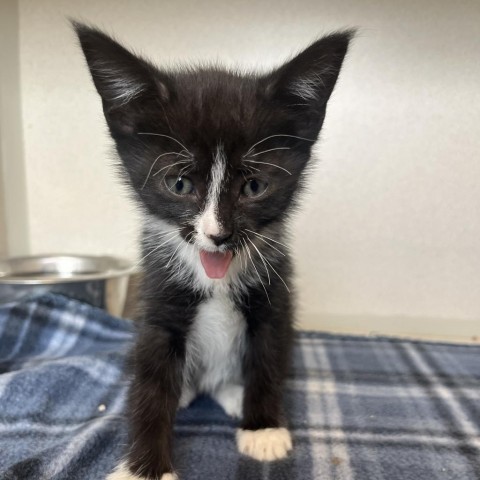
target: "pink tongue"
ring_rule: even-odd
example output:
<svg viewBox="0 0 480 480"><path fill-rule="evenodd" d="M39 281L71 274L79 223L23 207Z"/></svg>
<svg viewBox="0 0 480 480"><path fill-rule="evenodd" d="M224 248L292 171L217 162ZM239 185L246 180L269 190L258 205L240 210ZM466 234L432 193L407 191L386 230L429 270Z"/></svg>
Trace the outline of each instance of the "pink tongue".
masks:
<svg viewBox="0 0 480 480"><path fill-rule="evenodd" d="M219 279L224 277L229 267L230 263L232 259L232 252L229 251L225 252L208 252L201 250L200 253L200 258L205 271L208 277L214 279Z"/></svg>

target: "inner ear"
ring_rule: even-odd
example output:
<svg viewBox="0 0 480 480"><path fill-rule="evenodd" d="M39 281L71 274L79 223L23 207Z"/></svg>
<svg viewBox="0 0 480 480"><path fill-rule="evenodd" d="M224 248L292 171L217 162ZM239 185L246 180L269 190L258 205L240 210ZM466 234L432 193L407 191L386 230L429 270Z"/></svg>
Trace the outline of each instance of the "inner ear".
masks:
<svg viewBox="0 0 480 480"><path fill-rule="evenodd" d="M160 99L163 103L168 103L171 98L171 94L169 89L164 81L162 81L158 78L154 79Z"/></svg>
<svg viewBox="0 0 480 480"><path fill-rule="evenodd" d="M158 74L151 77L144 85L141 90L137 91L133 96L114 99L104 99L102 96L102 101L105 117L112 133L126 134L128 135L140 130L143 128L143 122L162 121L162 114L166 105L173 100L173 91L168 85L168 80L161 79Z"/></svg>

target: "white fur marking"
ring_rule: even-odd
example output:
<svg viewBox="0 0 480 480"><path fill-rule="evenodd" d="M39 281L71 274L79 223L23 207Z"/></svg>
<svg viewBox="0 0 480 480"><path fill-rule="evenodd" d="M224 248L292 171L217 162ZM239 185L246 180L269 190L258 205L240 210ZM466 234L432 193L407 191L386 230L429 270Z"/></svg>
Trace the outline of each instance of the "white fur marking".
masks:
<svg viewBox="0 0 480 480"><path fill-rule="evenodd" d="M224 151L223 147L220 143L217 147L211 172L211 177L207 199L207 204L209 203L214 205L217 210L218 208L218 203L223 181L226 173L226 160Z"/></svg>
<svg viewBox="0 0 480 480"><path fill-rule="evenodd" d="M140 477L131 473L128 468L125 462L121 462L115 470L115 471L110 474L106 477L106 480L149 480L148 477ZM178 476L173 473L164 473L160 478L160 480L178 480Z"/></svg>
<svg viewBox="0 0 480 480"><path fill-rule="evenodd" d="M214 393L229 383L242 384L241 360L245 346L245 338L246 322L242 315L235 306L228 293L221 288L213 289L212 297L200 304L188 338L185 371L186 380L189 385L195 385L199 392Z"/></svg>
<svg viewBox="0 0 480 480"><path fill-rule="evenodd" d="M200 222L200 226L202 233L208 236L212 236L219 235L221 231L220 225L217 219L217 213L218 207L213 202L208 204L201 217Z"/></svg>
<svg viewBox="0 0 480 480"><path fill-rule="evenodd" d="M237 430L237 446L240 453L247 455L257 460L264 461L271 461L286 457L288 453L292 448L292 441L289 431L285 428L268 428L257 430Z"/></svg>
<svg viewBox="0 0 480 480"><path fill-rule="evenodd" d="M187 408L194 399L196 395L196 393L194 389L187 385L184 385L182 389L182 393L179 402L179 408Z"/></svg>
<svg viewBox="0 0 480 480"><path fill-rule="evenodd" d="M205 244L210 250L213 245L212 241L208 237L209 235L213 236L221 234L221 226L218 220L218 205L221 191L226 172L226 160L222 145L220 143L217 148L212 166L210 180L204 212L200 216L196 225L197 236L201 244Z"/></svg>
<svg viewBox="0 0 480 480"><path fill-rule="evenodd" d="M244 387L240 385L231 385L229 384L222 388L217 391L213 396L216 401L217 401L227 414L235 418L241 418L243 413L243 407Z"/></svg>

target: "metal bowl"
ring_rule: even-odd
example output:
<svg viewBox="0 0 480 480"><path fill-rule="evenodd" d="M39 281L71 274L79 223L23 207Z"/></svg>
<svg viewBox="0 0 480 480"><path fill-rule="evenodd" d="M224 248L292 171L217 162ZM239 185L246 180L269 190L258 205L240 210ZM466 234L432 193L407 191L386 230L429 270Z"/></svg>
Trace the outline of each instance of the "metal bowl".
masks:
<svg viewBox="0 0 480 480"><path fill-rule="evenodd" d="M106 310L113 315L119 316L123 313L130 276L134 273L134 266L123 259L107 256L57 255L41 255L37 256L16 257L0 261L0 303L4 303L19 300L26 296L50 292L59 293L91 304L95 306Z"/></svg>

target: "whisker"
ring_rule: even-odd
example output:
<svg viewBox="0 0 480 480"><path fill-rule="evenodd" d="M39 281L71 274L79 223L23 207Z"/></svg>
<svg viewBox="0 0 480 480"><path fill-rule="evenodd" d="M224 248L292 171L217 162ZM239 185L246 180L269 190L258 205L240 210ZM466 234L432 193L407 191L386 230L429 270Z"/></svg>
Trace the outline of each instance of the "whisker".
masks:
<svg viewBox="0 0 480 480"><path fill-rule="evenodd" d="M285 253L280 250L276 247L263 238L258 236L257 238L268 245L269 246L275 250L283 256L285 256Z"/></svg>
<svg viewBox="0 0 480 480"><path fill-rule="evenodd" d="M172 233L171 233L168 239L167 240L156 247L148 253L142 258L141 258L137 264L137 266L141 264L145 259L153 253L159 250L162 246L166 244L176 236L178 232L176 231Z"/></svg>
<svg viewBox="0 0 480 480"><path fill-rule="evenodd" d="M285 134L276 134L264 138L256 143L250 147L245 156L248 156L251 151L258 145L272 138L279 137L288 137L306 141L314 142L317 140L314 140L298 136Z"/></svg>
<svg viewBox="0 0 480 480"><path fill-rule="evenodd" d="M242 161L247 162L249 162L259 164L263 164L273 166L282 170L286 172L287 174L292 175L292 173L286 169L275 164L270 163L266 162L257 161L253 160L245 159Z"/></svg>
<svg viewBox="0 0 480 480"><path fill-rule="evenodd" d="M284 244L265 235L263 235L248 229L245 229L245 231L247 231L256 235L260 237L265 238L273 242L281 245L287 249L288 249L287 245Z"/></svg>
<svg viewBox="0 0 480 480"><path fill-rule="evenodd" d="M185 146L185 145L175 138L168 135L156 133L144 132L139 132L136 134L141 135L145 135L158 136L170 139L180 145L184 150L190 154L190 156L193 156L189 150Z"/></svg>
<svg viewBox="0 0 480 480"><path fill-rule="evenodd" d="M290 289L289 288L282 277L280 275L275 269L272 265L268 260L266 257L265 260L272 269L277 276L282 282L289 293L290 293Z"/></svg>
<svg viewBox="0 0 480 480"><path fill-rule="evenodd" d="M234 246L233 252L234 250L235 257L239 257L239 250L237 246L235 248ZM240 258L239 261L241 262Z"/></svg>
<svg viewBox="0 0 480 480"><path fill-rule="evenodd" d="M192 245L189 244L191 248L189 250L190 252L191 264L194 264L197 259L195 248L194 246L195 242L196 233L195 231L191 232L193 233L192 237L193 241Z"/></svg>
<svg viewBox="0 0 480 480"><path fill-rule="evenodd" d="M258 253L263 263L267 274L268 280L268 284L271 285L271 282L269 273L268 268L266 264L263 256L252 240L247 235L246 237Z"/></svg>
<svg viewBox="0 0 480 480"><path fill-rule="evenodd" d="M246 271L247 269L247 261L245 252L245 248L243 248L243 245L241 241L240 242L241 247L239 247L239 254L241 265L242 271ZM242 234L242 232L240 232L240 237ZM242 254L243 252L243 256L242 258ZM239 240L242 240L242 236L241 239ZM245 265L243 263L244 261Z"/></svg>
<svg viewBox="0 0 480 480"><path fill-rule="evenodd" d="M162 154L157 157L156 158L152 164L149 170L146 178L141 188L142 189L144 188L146 184L155 165L160 158L164 156L174 154L186 157L186 156L178 152L167 152Z"/></svg>
<svg viewBox="0 0 480 480"><path fill-rule="evenodd" d="M191 162L186 160L182 160L180 161L163 167L157 171L152 175L152 178L159 174L162 171L168 168L167 173L169 169L177 165L186 163L190 163Z"/></svg>
<svg viewBox="0 0 480 480"><path fill-rule="evenodd" d="M289 150L292 148L288 147L276 147L278 148L273 148L269 149L253 154L249 155L252 157L253 157L266 153L273 151L280 150Z"/></svg>
<svg viewBox="0 0 480 480"><path fill-rule="evenodd" d="M191 166L186 166L182 168L179 172L179 177L188 175L193 167L193 165L189 165Z"/></svg>
<svg viewBox="0 0 480 480"><path fill-rule="evenodd" d="M181 238L178 245L176 248L170 257L170 258L165 268L168 268L172 260L179 248L182 244L183 240ZM187 237L190 235L194 232L190 232L185 238L185 242L186 240L188 244Z"/></svg>
<svg viewBox="0 0 480 480"><path fill-rule="evenodd" d="M169 260L166 265L165 268L168 268L174 256L181 245L181 240L170 257Z"/></svg>
<svg viewBox="0 0 480 480"><path fill-rule="evenodd" d="M252 258L250 249L247 244L245 240L244 239L244 243L245 247L247 250L248 255L255 270L262 286L264 290L268 300L268 301L271 306L271 303L265 286L258 271Z"/></svg>
<svg viewBox="0 0 480 480"><path fill-rule="evenodd" d="M249 171L249 173L259 172L260 170L259 168L248 165L244 165L245 169ZM243 170L242 173L243 175Z"/></svg>
<svg viewBox="0 0 480 480"><path fill-rule="evenodd" d="M246 182L247 184L248 180L246 176L243 171L241 173L243 177L245 182Z"/></svg>
<svg viewBox="0 0 480 480"><path fill-rule="evenodd" d="M243 247L241 250L241 248L237 246L236 249L237 254L239 258L240 263L240 267L242 271L245 271L246 269L246 261L245 263L245 267L243 262L244 260L243 256L242 258L242 253Z"/></svg>
<svg viewBox="0 0 480 480"><path fill-rule="evenodd" d="M175 228L164 232L156 233L158 232L152 233L148 233L144 235L142 239L145 241L149 242L153 240L157 240L173 232L181 231L180 230L180 228Z"/></svg>
<svg viewBox="0 0 480 480"><path fill-rule="evenodd" d="M245 264L245 271L247 271L248 267L247 260L248 260L247 258L246 249L243 249L243 253Z"/></svg>

